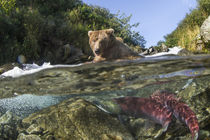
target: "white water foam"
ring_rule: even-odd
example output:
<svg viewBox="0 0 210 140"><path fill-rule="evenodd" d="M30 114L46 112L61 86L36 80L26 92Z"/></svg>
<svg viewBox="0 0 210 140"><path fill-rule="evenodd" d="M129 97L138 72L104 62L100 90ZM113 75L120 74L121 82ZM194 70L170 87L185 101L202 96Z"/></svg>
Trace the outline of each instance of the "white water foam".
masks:
<svg viewBox="0 0 210 140"><path fill-rule="evenodd" d="M183 49L179 46L175 46L177 47L169 48L169 51L167 52L163 52L152 55L146 56L144 57L154 57L158 56L171 55L172 54L173 55L177 55L179 52L180 51Z"/></svg>
<svg viewBox="0 0 210 140"><path fill-rule="evenodd" d="M8 71L3 73L3 74L0 75L3 77L12 77L14 78L19 77L21 76L30 74L38 72L42 70L51 68L60 67L73 67L82 65L83 64L71 65L52 65L49 63L42 63L44 64L40 66L34 63L35 64L23 64L24 68L22 69L18 68L20 67L15 67L12 69Z"/></svg>

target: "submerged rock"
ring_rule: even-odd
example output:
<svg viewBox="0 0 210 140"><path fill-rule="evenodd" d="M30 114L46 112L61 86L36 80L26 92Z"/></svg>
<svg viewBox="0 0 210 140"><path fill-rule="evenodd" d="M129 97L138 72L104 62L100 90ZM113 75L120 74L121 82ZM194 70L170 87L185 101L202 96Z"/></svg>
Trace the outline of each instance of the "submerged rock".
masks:
<svg viewBox="0 0 210 140"><path fill-rule="evenodd" d="M12 112L7 111L5 114L0 117L0 139L4 139L11 140L17 139L16 138L18 134L17 129L16 130L17 125L20 121L20 119L16 116L11 113Z"/></svg>
<svg viewBox="0 0 210 140"><path fill-rule="evenodd" d="M111 140L109 139L116 140L132 140L134 139L130 133L126 129L117 119L102 111L90 103L82 99L73 98L65 101L57 105L48 108L41 111L42 112L35 113L26 118L22 120L22 124L19 128L19 134L20 132L19 138L23 136L31 137L28 135L33 135L39 136L42 140L51 139L58 139L67 140L72 139L77 140L82 139L93 140Z"/></svg>
<svg viewBox="0 0 210 140"><path fill-rule="evenodd" d="M26 135L22 133L20 135L19 133L17 140L41 140L41 138L39 136L35 135Z"/></svg>

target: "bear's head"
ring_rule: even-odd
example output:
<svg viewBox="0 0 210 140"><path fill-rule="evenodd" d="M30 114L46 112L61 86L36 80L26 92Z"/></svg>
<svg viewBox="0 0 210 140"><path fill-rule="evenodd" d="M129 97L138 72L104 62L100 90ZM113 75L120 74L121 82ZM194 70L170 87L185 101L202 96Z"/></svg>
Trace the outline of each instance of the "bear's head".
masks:
<svg viewBox="0 0 210 140"><path fill-rule="evenodd" d="M113 29L106 29L106 30L90 31L88 33L89 39L89 43L92 50L95 56L98 56L103 55L104 51L105 53L107 49L112 46L113 45L111 45L114 40L115 40L114 31Z"/></svg>

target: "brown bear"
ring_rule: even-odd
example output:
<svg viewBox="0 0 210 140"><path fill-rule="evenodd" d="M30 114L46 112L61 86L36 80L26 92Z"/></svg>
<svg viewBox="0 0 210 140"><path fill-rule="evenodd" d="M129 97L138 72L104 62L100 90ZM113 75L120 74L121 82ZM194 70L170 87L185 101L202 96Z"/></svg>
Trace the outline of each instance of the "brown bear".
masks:
<svg viewBox="0 0 210 140"><path fill-rule="evenodd" d="M95 57L93 61L94 62L104 61L107 60L126 59L135 59L143 56L141 56L129 49L127 45L123 43L122 39L119 39L114 36L114 30L112 29L104 29L106 30L90 31L88 33L89 39L89 43L91 48L93 52Z"/></svg>

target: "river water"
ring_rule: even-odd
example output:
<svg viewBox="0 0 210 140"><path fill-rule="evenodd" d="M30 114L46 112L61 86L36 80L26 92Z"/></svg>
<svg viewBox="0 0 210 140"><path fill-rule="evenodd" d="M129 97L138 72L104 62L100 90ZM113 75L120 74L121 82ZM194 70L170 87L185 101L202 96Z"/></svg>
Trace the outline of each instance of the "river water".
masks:
<svg viewBox="0 0 210 140"><path fill-rule="evenodd" d="M210 77L210 56L191 56L187 57L173 56L160 56L158 57L152 57L135 60L129 61L131 60L116 62L106 62L80 65L72 67L67 66L53 67L31 74L15 78L6 77L1 79L0 87L1 97L5 100L17 99L17 95L34 95L42 97L43 95L55 97L62 97L82 96L90 100L95 99L95 100L102 99L110 99L122 96L136 96L147 97L157 90L168 90L176 94L186 88L196 80L201 79L205 79L205 81L200 81L199 85L202 84L206 89L209 85ZM49 99L49 106L54 102ZM59 100L54 103L57 103L61 100Z"/></svg>
<svg viewBox="0 0 210 140"><path fill-rule="evenodd" d="M121 96L138 96L147 97L155 91L158 90L168 90L175 93L179 92L191 84L196 79L204 79L208 81L202 81L198 84L208 87L210 78L210 56L192 56L188 57L172 56L161 56L157 57L152 57L136 60L131 60L116 62L105 62L93 64L87 64L71 67L67 66L53 67L31 74L15 78L6 77L1 79L0 88L1 98L11 99L10 98L15 99L17 95L22 95L26 94L33 95L47 95L47 96L51 95L57 97L64 96L84 96L88 99L95 98L109 99ZM49 105L54 103L51 101Z"/></svg>
<svg viewBox="0 0 210 140"><path fill-rule="evenodd" d="M119 108L117 109L116 104L113 103L112 99L114 98L128 96L149 97L154 92L158 90L166 90L174 93L181 97L187 103L198 113L201 108L205 108L207 111L207 117L210 114L209 109L209 101L210 93L204 95L206 104L202 106L201 103L193 98L199 96L204 92L209 92L210 86L210 55L203 55L201 56L189 56L185 57L177 56L164 56L152 57L135 60L129 60L114 62L106 62L90 64L85 64L74 66L64 66L50 67L34 73L14 78L2 76L0 80L0 110L2 114L9 110L20 117L24 118L30 114L52 105L56 104L68 98L75 97L81 97L95 104L104 111L111 113L119 113ZM206 117L201 113L197 116L201 123L204 123Z"/></svg>

